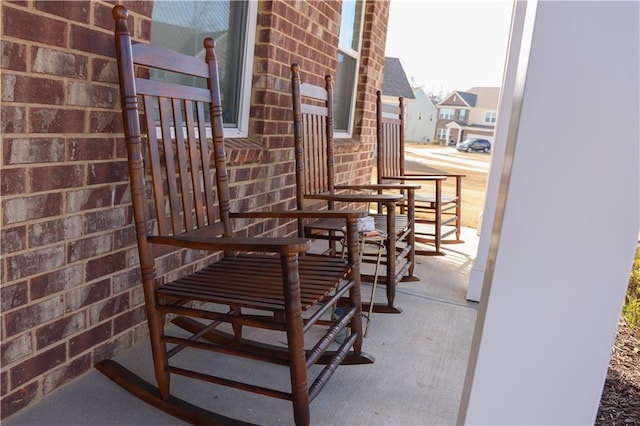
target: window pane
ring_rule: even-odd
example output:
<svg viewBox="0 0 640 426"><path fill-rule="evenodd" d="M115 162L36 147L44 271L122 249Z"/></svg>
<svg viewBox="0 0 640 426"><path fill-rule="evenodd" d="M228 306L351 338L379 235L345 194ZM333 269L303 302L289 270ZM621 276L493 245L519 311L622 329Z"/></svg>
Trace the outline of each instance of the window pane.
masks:
<svg viewBox="0 0 640 426"><path fill-rule="evenodd" d="M439 118L444 119L453 119L454 117L455 111L454 109L446 108L442 108L441 110L440 108L440 113Z"/></svg>
<svg viewBox="0 0 640 426"><path fill-rule="evenodd" d="M162 47L204 59L204 49L202 44L204 37L212 37L216 42L216 52L218 61L224 124L236 127L238 122L240 103L242 75L242 65L244 58L245 33L247 18L247 1L177 1L155 0L152 17L152 42ZM153 77L204 87L205 82L184 81L184 77L158 72Z"/></svg>
<svg viewBox="0 0 640 426"><path fill-rule="evenodd" d="M354 0L345 0L342 5L340 34L339 39L339 45L344 48L348 48L359 52L360 38L360 22L362 14L362 2Z"/></svg>
<svg viewBox="0 0 640 426"><path fill-rule="evenodd" d="M357 77L357 73L360 51L362 22L364 9L362 0L344 0L342 4L340 29L334 97L334 129L342 136L349 135L351 131L351 117L353 113Z"/></svg>
<svg viewBox="0 0 640 426"><path fill-rule="evenodd" d="M334 90L334 130L348 132L349 120L353 96L357 60L338 52L337 69Z"/></svg>

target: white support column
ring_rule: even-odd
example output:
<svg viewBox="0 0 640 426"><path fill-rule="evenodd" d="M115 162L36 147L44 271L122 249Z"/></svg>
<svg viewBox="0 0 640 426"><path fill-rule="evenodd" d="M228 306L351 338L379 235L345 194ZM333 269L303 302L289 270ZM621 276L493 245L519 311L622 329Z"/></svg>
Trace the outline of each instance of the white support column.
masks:
<svg viewBox="0 0 640 426"><path fill-rule="evenodd" d="M479 223L480 238L477 251L470 274L466 297L470 301L479 302L482 290L486 269L490 238L494 221L500 183L505 157L505 151L509 128L513 111L514 90L520 57L529 53L522 53L522 40L527 4L521 1L514 3L510 37L506 59L505 69L499 102L498 120L496 124L494 137L492 145L491 162L487 183L484 208Z"/></svg>
<svg viewBox="0 0 640 426"><path fill-rule="evenodd" d="M509 100L511 107L506 143L490 234L483 233L482 238L490 238L479 312L458 424L594 424L640 227L640 45L640 2L541 1L528 3L521 26L523 37L518 59L508 64L515 67Z"/></svg>

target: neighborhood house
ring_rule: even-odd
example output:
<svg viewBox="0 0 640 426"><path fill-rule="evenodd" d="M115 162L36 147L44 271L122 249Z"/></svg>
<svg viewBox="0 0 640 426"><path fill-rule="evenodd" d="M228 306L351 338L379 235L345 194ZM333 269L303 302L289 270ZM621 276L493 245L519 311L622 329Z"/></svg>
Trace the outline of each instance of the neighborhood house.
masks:
<svg viewBox="0 0 640 426"><path fill-rule="evenodd" d="M437 104L438 113L436 125L436 132L434 138L447 144L454 145L471 138L482 138L492 143L497 115L497 111L500 87L475 87L465 91L454 91Z"/></svg>

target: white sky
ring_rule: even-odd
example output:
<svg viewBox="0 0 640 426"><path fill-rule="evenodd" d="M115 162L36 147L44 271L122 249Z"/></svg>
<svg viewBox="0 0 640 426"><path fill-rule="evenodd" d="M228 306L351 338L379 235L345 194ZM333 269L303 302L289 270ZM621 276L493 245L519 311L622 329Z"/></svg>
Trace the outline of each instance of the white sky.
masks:
<svg viewBox="0 0 640 426"><path fill-rule="evenodd" d="M476 86L492 86L497 87L501 85L512 13L512 0L391 0L390 13L385 56L399 58L412 86L423 86L426 92L444 95L454 90L466 90Z"/></svg>

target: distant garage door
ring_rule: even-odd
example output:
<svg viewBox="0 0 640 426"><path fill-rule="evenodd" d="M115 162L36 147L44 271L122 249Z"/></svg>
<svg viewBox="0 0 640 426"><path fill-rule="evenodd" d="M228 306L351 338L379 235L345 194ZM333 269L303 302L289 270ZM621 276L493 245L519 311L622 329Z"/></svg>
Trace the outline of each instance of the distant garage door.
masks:
<svg viewBox="0 0 640 426"><path fill-rule="evenodd" d="M485 139L489 141L491 143L493 143L493 135L487 135L470 133L466 133L465 135L465 139L473 139L471 138Z"/></svg>

